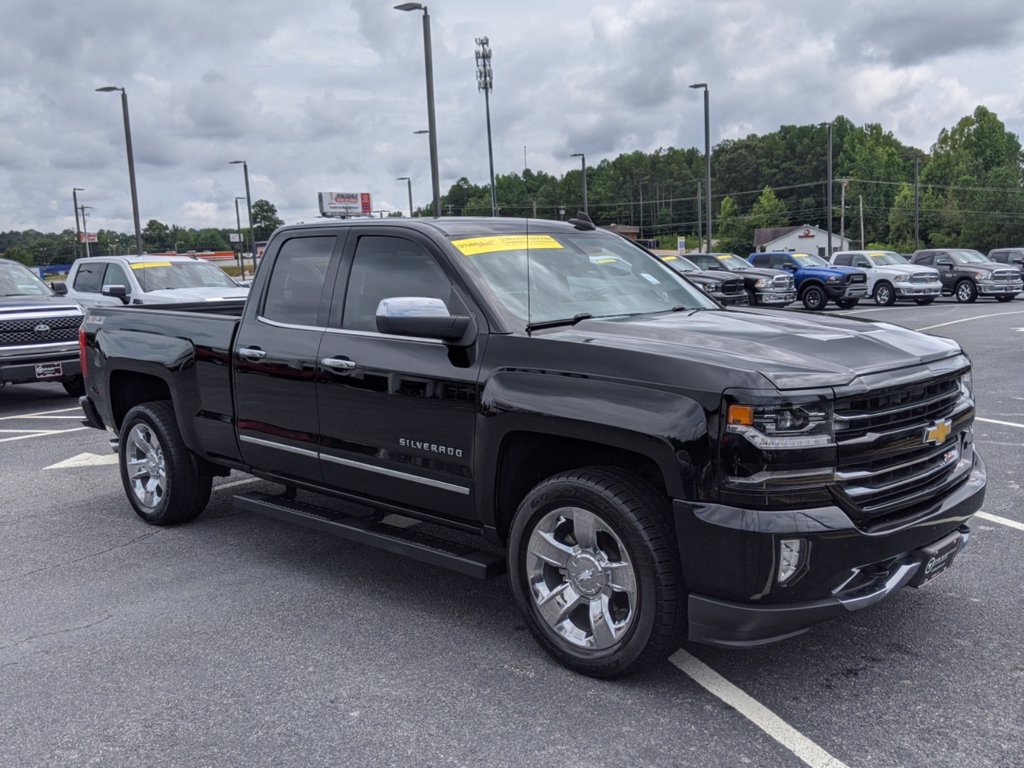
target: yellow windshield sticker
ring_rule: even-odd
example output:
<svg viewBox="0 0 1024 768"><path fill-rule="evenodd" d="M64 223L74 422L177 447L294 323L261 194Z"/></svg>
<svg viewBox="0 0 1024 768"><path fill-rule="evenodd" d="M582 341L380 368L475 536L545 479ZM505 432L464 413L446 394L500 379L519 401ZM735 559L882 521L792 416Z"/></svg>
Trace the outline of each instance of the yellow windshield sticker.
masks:
<svg viewBox="0 0 1024 768"><path fill-rule="evenodd" d="M720 254L715 257L716 259L724 261L729 259L732 258L732 254Z"/></svg>
<svg viewBox="0 0 1024 768"><path fill-rule="evenodd" d="M452 241L453 245L462 253L467 256L496 252L547 249L563 249L563 245L548 235L508 235L504 236L479 237Z"/></svg>
<svg viewBox="0 0 1024 768"><path fill-rule="evenodd" d="M678 257L673 255L665 255L660 258L664 261L668 261L677 260Z"/></svg>
<svg viewBox="0 0 1024 768"><path fill-rule="evenodd" d="M135 270L153 267L172 267L171 262L163 261L159 262L144 262L131 264L131 268Z"/></svg>

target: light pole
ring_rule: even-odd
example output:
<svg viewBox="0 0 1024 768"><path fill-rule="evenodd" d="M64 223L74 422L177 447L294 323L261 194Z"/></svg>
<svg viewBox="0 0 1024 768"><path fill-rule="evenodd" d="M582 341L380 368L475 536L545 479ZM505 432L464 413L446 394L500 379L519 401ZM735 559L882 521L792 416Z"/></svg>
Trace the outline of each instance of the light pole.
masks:
<svg viewBox="0 0 1024 768"><path fill-rule="evenodd" d="M493 88L493 75L491 65L492 52L489 46L489 38L483 37L475 39L478 49L475 54L477 66L477 76L478 90L483 90L485 97L486 120L490 177L490 186L492 209L492 216L498 216L496 197L490 115L489 108L489 94Z"/></svg>
<svg viewBox="0 0 1024 768"><path fill-rule="evenodd" d="M581 157L582 177L583 211L588 214L588 200L587 173L586 162L584 153L571 153L571 157Z"/></svg>
<svg viewBox="0 0 1024 768"><path fill-rule="evenodd" d="M253 258L254 270L256 269L254 237L252 215L252 208L249 179L247 167L247 162L244 160L232 160L227 164L242 164L243 166L246 194L249 237L249 248Z"/></svg>
<svg viewBox="0 0 1024 768"><path fill-rule="evenodd" d="M420 3L406 2L393 7L401 11L422 10L427 101L430 154L434 216L440 218L440 195L434 100L430 27L430 22L427 6Z"/></svg>
<svg viewBox="0 0 1024 768"><path fill-rule="evenodd" d="M693 89L704 89L704 123L705 145L705 195L707 252L712 252L712 215L711 192L711 163L709 117L709 90L706 83L696 83L688 86Z"/></svg>
<svg viewBox="0 0 1024 768"><path fill-rule="evenodd" d="M832 231L833 199L833 167L832 156L833 134L833 125L830 121L827 125L828 146L827 167L828 186L827 187L827 252L826 259L830 260L832 253Z"/></svg>
<svg viewBox="0 0 1024 768"><path fill-rule="evenodd" d="M397 177L396 180L403 180L407 181L408 192L409 212L410 218L414 217L413 216L413 200L411 186L411 178L407 176Z"/></svg>
<svg viewBox="0 0 1024 768"><path fill-rule="evenodd" d="M88 234L88 229L86 221L86 209L92 210L92 206L80 205L79 209L81 212L81 219L84 238L85 258L91 256L90 252Z"/></svg>
<svg viewBox="0 0 1024 768"><path fill-rule="evenodd" d="M243 252L244 241L241 228L239 206L238 207L239 200L246 200L247 198L237 195L234 199L236 214L236 224L239 248L238 253L238 257L241 277L245 280L245 270Z"/></svg>
<svg viewBox="0 0 1024 768"><path fill-rule="evenodd" d="M85 191L85 188L73 188L73 200L76 224L76 237L74 251L75 260L77 259L79 254L79 243L81 239L81 232L79 222L79 211L77 197L77 191Z"/></svg>
<svg viewBox="0 0 1024 768"><path fill-rule="evenodd" d="M134 164L129 113L126 91L123 87L115 86L104 86L96 89L97 92L107 92L120 91L122 105L127 155L135 232L137 254L142 255L144 251L142 241Z"/></svg>

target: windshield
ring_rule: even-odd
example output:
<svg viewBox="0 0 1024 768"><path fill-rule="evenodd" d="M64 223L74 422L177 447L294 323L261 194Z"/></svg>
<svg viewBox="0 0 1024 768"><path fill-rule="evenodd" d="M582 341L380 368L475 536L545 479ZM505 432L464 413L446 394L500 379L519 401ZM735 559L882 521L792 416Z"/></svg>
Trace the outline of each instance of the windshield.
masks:
<svg viewBox="0 0 1024 768"><path fill-rule="evenodd" d="M972 249L961 249L959 250L951 250L949 253L955 262L960 264L983 263L987 263L988 259L984 255L977 251Z"/></svg>
<svg viewBox="0 0 1024 768"><path fill-rule="evenodd" d="M702 269L725 269L731 271L739 271L751 269L751 265L745 260L734 254L718 253L720 254L692 254L690 258L695 263Z"/></svg>
<svg viewBox="0 0 1024 768"><path fill-rule="evenodd" d="M581 315L601 317L654 313L682 309L711 309L719 306L653 256L618 236L606 233L578 231L552 234L499 235L453 239L452 243L463 256L465 264L491 292L498 303L515 318L533 324L562 320L569 321Z"/></svg>
<svg viewBox="0 0 1024 768"><path fill-rule="evenodd" d="M816 255L801 253L794 253L790 255L798 262L801 267L825 267L829 266L828 262Z"/></svg>
<svg viewBox="0 0 1024 768"><path fill-rule="evenodd" d="M684 257L672 255L667 255L660 258L668 265L680 273L695 272L701 271L701 267Z"/></svg>
<svg viewBox="0 0 1024 768"><path fill-rule="evenodd" d="M240 288L220 267L201 261L154 261L133 263L131 267L142 289L147 292L159 290L190 288Z"/></svg>
<svg viewBox="0 0 1024 768"><path fill-rule="evenodd" d="M0 263L0 296L49 296L54 295L48 285L35 275L26 267L20 264L8 262L9 263Z"/></svg>
<svg viewBox="0 0 1024 768"><path fill-rule="evenodd" d="M872 263L876 266L905 265L909 263L906 259L897 253L889 251L883 252L872 252L867 255Z"/></svg>

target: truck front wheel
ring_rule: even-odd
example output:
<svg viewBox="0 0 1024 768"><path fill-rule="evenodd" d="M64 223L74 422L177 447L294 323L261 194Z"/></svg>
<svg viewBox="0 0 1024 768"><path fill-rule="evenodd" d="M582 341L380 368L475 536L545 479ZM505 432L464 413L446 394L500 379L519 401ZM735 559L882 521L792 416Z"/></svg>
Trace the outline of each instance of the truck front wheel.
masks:
<svg viewBox="0 0 1024 768"><path fill-rule="evenodd" d="M203 470L186 446L179 432L171 404L165 400L138 404L127 413L120 430L119 466L122 481L127 497L138 515L152 525L166 525L187 521L201 513L209 500L212 487L212 476Z"/></svg>
<svg viewBox="0 0 1024 768"><path fill-rule="evenodd" d="M804 289L801 295L801 299L804 306L807 310L818 311L823 310L829 300L823 288L817 285L810 285Z"/></svg>
<svg viewBox="0 0 1024 768"><path fill-rule="evenodd" d="M541 482L522 501L513 520L509 544L509 571L512 590L530 629L542 647L564 666L589 676L606 677L624 675L667 656L679 646L685 634L686 595L668 500L634 475L611 467L591 467L560 473Z"/></svg>

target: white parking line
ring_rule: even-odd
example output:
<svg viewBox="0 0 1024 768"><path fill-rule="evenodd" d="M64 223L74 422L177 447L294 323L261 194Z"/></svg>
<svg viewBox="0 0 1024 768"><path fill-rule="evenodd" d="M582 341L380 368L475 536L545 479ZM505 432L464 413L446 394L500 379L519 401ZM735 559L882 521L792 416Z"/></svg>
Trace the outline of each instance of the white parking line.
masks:
<svg viewBox="0 0 1024 768"><path fill-rule="evenodd" d="M918 331L924 331L964 322L975 320L1014 314L1024 314L1024 310L1018 311L1010 311L983 315L963 318L956 320L938 324L915 329Z"/></svg>
<svg viewBox="0 0 1024 768"><path fill-rule="evenodd" d="M834 757L795 729L771 711L695 657L681 648L670 657L670 661L704 688L734 709L812 768L846 768L846 764Z"/></svg>
<svg viewBox="0 0 1024 768"><path fill-rule="evenodd" d="M61 430L33 431L29 434L22 434L14 437L0 438L0 443L52 435L62 434L89 429L91 428L84 426L80 427ZM9 430L12 431L23 431L21 430Z"/></svg>
<svg viewBox="0 0 1024 768"><path fill-rule="evenodd" d="M1019 428L1024 428L1024 424L1006 421L990 419L981 417L976 417L975 420L977 421Z"/></svg>
<svg viewBox="0 0 1024 768"><path fill-rule="evenodd" d="M72 408L57 409L48 411L25 414L20 414L0 417L0 421L28 418L50 418L54 414L69 413L74 412L79 416L83 415L80 407L77 406ZM59 418L69 418L67 416Z"/></svg>
<svg viewBox="0 0 1024 768"><path fill-rule="evenodd" d="M1022 523L985 512L980 511L975 513L975 517L979 517L988 521L998 523L1013 528L1024 531L1024 523Z"/></svg>
<svg viewBox="0 0 1024 768"><path fill-rule="evenodd" d="M226 489L258 481L261 478L251 477L229 482L214 486L213 490L217 491Z"/></svg>

